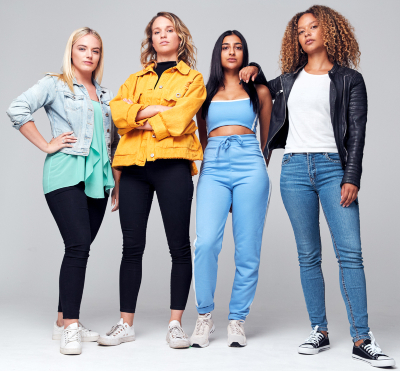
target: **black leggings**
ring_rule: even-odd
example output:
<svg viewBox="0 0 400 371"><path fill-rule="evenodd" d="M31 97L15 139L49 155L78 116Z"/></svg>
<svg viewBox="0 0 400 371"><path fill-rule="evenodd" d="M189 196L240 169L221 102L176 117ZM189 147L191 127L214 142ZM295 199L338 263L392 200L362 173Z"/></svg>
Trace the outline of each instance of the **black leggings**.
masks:
<svg viewBox="0 0 400 371"><path fill-rule="evenodd" d="M143 166L131 166L123 168L121 177L119 198L120 212L120 219L123 236L123 253L120 270L120 312L135 313L136 303L142 276L142 259L145 247L147 222L155 190L157 195L172 260L171 283L171 309L180 310L185 309L191 283L192 269L189 231L191 206L193 194L193 183L190 170L190 164L188 160L174 159L161 159L154 162L148 162Z"/></svg>
<svg viewBox="0 0 400 371"><path fill-rule="evenodd" d="M65 252L60 271L59 286L59 299L58 312L63 312L63 319L79 319L79 314L84 284L87 261L89 256L90 246L96 236L102 222L106 209L108 197L107 192L104 199L94 199L86 196L84 192L84 185L82 182L77 185L63 188L53 191L45 195L46 200L61 233L65 246Z"/></svg>

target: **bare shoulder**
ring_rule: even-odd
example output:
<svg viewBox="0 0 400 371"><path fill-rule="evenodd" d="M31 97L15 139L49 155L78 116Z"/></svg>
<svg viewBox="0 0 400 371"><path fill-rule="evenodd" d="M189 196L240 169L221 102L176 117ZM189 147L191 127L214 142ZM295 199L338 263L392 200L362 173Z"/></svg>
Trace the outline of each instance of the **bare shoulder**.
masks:
<svg viewBox="0 0 400 371"><path fill-rule="evenodd" d="M265 99L271 99L271 95L269 90L267 86L260 84L255 84L255 85L257 92L259 100L261 100L261 101Z"/></svg>

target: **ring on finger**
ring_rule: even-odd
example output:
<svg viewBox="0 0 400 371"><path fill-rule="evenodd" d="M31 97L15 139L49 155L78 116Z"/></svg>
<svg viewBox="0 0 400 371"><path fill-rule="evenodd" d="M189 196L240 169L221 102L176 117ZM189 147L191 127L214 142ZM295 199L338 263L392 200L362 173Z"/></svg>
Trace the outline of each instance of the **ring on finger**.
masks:
<svg viewBox="0 0 400 371"><path fill-rule="evenodd" d="M65 142L64 138L62 141L63 145Z"/></svg>

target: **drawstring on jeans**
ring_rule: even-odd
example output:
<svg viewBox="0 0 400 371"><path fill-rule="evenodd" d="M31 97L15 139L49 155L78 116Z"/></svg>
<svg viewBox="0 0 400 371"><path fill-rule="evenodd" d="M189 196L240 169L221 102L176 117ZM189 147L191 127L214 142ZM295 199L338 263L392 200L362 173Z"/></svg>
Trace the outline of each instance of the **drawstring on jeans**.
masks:
<svg viewBox="0 0 400 371"><path fill-rule="evenodd" d="M226 150L231 146L231 142L234 140L236 140L241 146L243 143L243 139L238 135L231 135L233 136L229 136L220 142L217 148L215 156L215 161L218 157L219 153L221 149L222 148Z"/></svg>

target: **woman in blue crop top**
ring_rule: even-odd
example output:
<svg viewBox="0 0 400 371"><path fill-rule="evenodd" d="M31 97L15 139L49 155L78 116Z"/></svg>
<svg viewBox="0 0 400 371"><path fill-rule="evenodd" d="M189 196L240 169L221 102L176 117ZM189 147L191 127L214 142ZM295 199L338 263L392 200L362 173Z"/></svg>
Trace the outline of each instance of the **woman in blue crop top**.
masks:
<svg viewBox="0 0 400 371"><path fill-rule="evenodd" d="M247 83L239 81L238 71L248 64L248 51L245 39L238 31L226 31L218 38L213 51L210 76L207 86L207 98L197 116L200 138L205 153L197 189L196 224L196 236L194 256L194 281L197 309L199 314L190 344L195 347L204 347L209 345L208 338L214 327L211 312L214 308L214 294L216 286L218 259L222 246L223 233L228 214L231 208L235 246L235 258L236 270L229 309L228 346L246 346L246 340L243 324L249 312L256 290L263 230L270 194L270 184L265 160L262 153L267 141L272 102L268 88L263 85L256 85L251 81ZM256 136L257 121L260 123L261 148Z"/></svg>

